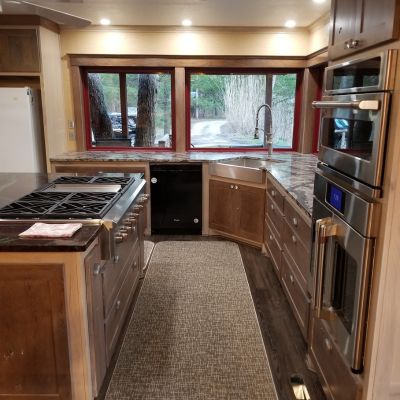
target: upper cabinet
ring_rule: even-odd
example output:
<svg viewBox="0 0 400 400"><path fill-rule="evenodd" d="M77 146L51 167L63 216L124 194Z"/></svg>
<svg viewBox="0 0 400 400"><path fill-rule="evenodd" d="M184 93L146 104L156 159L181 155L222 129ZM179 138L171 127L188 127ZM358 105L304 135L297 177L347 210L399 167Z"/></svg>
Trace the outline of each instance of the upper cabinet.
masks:
<svg viewBox="0 0 400 400"><path fill-rule="evenodd" d="M332 0L331 13L331 26L329 48L329 57L331 60L346 56L384 42L397 39L399 36L400 0Z"/></svg>
<svg viewBox="0 0 400 400"><path fill-rule="evenodd" d="M40 66L39 47L37 31L36 29L0 29L0 72L27 72L31 73L40 72Z"/></svg>

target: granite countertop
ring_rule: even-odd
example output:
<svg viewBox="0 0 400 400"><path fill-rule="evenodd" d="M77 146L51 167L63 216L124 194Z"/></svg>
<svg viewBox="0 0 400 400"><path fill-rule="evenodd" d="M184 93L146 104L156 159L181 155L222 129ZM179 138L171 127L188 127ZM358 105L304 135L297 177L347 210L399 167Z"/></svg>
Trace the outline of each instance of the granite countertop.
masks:
<svg viewBox="0 0 400 400"><path fill-rule="evenodd" d="M173 152L148 151L144 152L117 152L95 151L87 151L83 152L75 152L64 154L50 158L54 162L148 162L215 162L246 157L257 159L269 159L282 161L279 163L271 163L271 165L265 168L278 183L283 187L286 192L294 198L299 205L311 216L312 212L314 175L318 161L316 156L311 154L304 154L293 152L275 152L269 158L266 152L188 152L181 153Z"/></svg>

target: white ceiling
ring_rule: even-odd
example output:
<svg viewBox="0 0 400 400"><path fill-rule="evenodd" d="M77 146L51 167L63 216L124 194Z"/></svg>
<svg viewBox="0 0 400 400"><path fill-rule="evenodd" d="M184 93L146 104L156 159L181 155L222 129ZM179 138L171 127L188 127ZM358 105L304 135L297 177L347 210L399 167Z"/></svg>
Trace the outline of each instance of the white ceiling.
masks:
<svg viewBox="0 0 400 400"><path fill-rule="evenodd" d="M101 18L109 18L112 25L176 26L181 24L181 19L188 18L193 21L193 26L242 27L282 27L287 19L294 19L299 27L306 27L328 12L330 7L330 0L318 5L312 0L165 0L75 0L71 1L53 0L28 0L34 3L91 20L93 24L98 24ZM19 1L3 0L3 13L14 14L23 13L22 4L15 4Z"/></svg>

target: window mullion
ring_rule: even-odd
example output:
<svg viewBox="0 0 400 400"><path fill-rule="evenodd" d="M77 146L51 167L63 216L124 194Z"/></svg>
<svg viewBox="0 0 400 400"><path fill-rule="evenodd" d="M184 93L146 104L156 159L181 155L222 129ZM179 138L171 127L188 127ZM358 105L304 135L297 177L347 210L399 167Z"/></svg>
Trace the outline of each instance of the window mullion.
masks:
<svg viewBox="0 0 400 400"><path fill-rule="evenodd" d="M128 138L128 122L127 101L127 96L126 77L126 73L120 73L119 75L120 87L120 95L121 109L121 113L122 131L123 137Z"/></svg>

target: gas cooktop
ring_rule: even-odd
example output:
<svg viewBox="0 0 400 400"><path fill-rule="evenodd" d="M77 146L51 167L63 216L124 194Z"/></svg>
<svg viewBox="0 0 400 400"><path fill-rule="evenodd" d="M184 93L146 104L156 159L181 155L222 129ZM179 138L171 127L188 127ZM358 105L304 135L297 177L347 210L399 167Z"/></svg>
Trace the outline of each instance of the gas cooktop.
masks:
<svg viewBox="0 0 400 400"><path fill-rule="evenodd" d="M103 176L64 176L58 178L41 188L0 209L0 218L25 219L101 219L127 188L135 181L135 177Z"/></svg>

